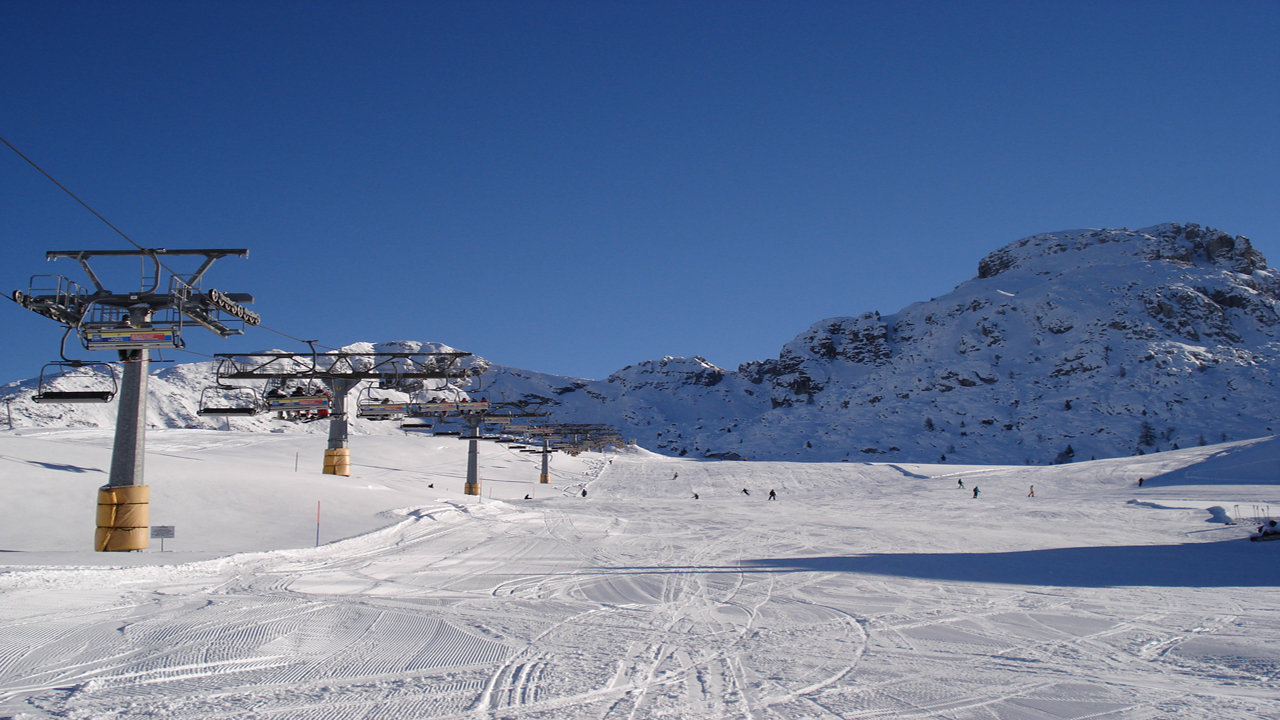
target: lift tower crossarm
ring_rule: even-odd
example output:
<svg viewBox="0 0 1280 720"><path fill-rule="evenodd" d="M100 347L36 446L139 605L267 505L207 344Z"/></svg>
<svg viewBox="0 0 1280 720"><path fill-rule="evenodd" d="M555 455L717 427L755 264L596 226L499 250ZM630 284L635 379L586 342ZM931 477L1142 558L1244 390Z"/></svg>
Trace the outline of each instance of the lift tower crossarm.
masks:
<svg viewBox="0 0 1280 720"><path fill-rule="evenodd" d="M183 316L222 337L244 333L242 328L229 325L231 321L252 325L259 324L259 316L238 303L254 301L248 293L225 293L217 290L201 291L199 285L206 272L217 259L228 256L248 257L248 249L183 249L171 250L160 248L131 250L70 250L48 251L45 259L71 258L78 262L95 288L91 293L60 276L36 276L57 278L57 287L36 289L35 277L30 292L15 291L11 298L30 310L78 329L82 336L91 331L120 327L121 321L135 309L149 306L151 314L146 320L155 326L175 328L174 345L181 348L180 332ZM97 257L137 257L151 260L149 271L145 264L139 289L119 294L108 289L88 262ZM182 275L171 271L170 288L161 293L161 257L202 256L206 259L194 273Z"/></svg>
<svg viewBox="0 0 1280 720"><path fill-rule="evenodd" d="M310 356L304 353L272 352L246 353L219 353L214 356L229 361L226 370L219 370L219 380L313 379L320 380L379 380L388 377L399 379L461 379L468 376L468 370L453 367L460 358L471 357L471 353L457 351L428 353L372 353L338 352Z"/></svg>
<svg viewBox="0 0 1280 720"><path fill-rule="evenodd" d="M154 293L158 288L160 273L160 256L186 256L203 255L207 259L196 272L185 281L190 286L196 285L204 273L215 260L227 256L248 257L248 249L186 249L170 250L162 248L134 250L101 250L47 251L46 260L54 260L64 257L77 260L93 283L98 293L111 294L100 281L88 264L88 260L93 257L150 257L153 263L152 284L148 289L145 284L140 294Z"/></svg>

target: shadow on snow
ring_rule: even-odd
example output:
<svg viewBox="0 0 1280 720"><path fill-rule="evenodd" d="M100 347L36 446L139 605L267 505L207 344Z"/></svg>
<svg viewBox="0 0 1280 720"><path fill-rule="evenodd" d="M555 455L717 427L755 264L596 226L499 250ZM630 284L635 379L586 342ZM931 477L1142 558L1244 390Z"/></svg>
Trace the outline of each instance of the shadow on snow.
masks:
<svg viewBox="0 0 1280 720"><path fill-rule="evenodd" d="M943 581L1098 588L1143 586L1164 587L1229 587L1236 586L1275 587L1280 585L1280 577L1267 569L1275 565L1280 543L1252 543L1243 538L1230 541L1175 545L1082 547L995 553L883 554L797 558L758 559L744 561L744 570L862 573Z"/></svg>

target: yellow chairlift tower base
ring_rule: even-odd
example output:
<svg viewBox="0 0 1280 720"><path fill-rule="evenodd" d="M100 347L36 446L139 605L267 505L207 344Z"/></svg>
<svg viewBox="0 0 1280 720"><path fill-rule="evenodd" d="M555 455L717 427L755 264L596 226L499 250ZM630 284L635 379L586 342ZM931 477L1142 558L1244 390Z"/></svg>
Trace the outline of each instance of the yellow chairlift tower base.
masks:
<svg viewBox="0 0 1280 720"><path fill-rule="evenodd" d="M324 456L323 474L345 476L349 477L351 473L350 466L350 448L337 448L335 449L326 449Z"/></svg>

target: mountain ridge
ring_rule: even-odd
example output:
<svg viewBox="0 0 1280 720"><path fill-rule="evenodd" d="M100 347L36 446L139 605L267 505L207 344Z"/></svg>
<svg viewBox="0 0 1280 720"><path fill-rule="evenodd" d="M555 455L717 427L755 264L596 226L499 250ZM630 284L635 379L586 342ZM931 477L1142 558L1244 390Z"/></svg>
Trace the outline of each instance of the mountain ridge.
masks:
<svg viewBox="0 0 1280 720"><path fill-rule="evenodd" d="M644 446L676 456L786 460L1002 463L1039 464L1124 455L1268 435L1276 420L1275 368L1280 359L1280 277L1247 239L1194 224L1167 223L1142 229L1087 229L1037 234L1002 246L978 261L976 275L950 292L884 316L877 311L819 320L783 346L776 358L743 363L735 371L717 367L700 357L645 360L596 381L528 371L474 359L490 395L543 402L556 421L611 423ZM196 386L211 379L212 368L184 370L200 363L157 371L150 420L160 426L210 425L194 414ZM28 415L32 423L52 422L60 412L85 425L109 424L105 409L61 411L45 406L45 415ZM356 421L354 434L395 431L393 425ZM443 347L436 344L402 341L355 348ZM21 382L5 387L7 397L22 396ZM253 419L252 429L266 429L272 421ZM314 425L290 428L308 433L322 429Z"/></svg>

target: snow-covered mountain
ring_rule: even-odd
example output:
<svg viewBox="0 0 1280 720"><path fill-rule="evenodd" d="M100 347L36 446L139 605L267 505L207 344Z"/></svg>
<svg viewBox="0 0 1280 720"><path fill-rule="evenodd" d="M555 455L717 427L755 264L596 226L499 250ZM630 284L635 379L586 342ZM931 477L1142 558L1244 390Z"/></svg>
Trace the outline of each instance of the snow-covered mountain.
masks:
<svg viewBox="0 0 1280 720"><path fill-rule="evenodd" d="M874 460L1042 463L1132 454L1271 434L1278 412L1276 387L1280 278L1245 238L1193 225L1166 224L1140 230L1081 230L1041 234L1014 242L979 261L977 276L947 294L885 316L874 312L819 321L781 349L779 357L725 371L697 358L667 358L626 367L602 381L571 381L499 367L492 368L492 387L550 399L560 417L617 423L645 446L680 455L706 456L733 453L755 459Z"/></svg>
<svg viewBox="0 0 1280 720"><path fill-rule="evenodd" d="M859 460L1037 464L1131 454L1268 435L1277 420L1276 366L1280 358L1280 277L1245 238L1194 225L1166 224L1140 230L1094 229L1040 234L1007 245L978 262L977 276L947 294L888 315L873 312L819 321L782 348L778 357L725 370L698 358L666 358L630 365L602 380L575 379L489 364L483 386L493 398L543 400L557 422L610 422L643 446L679 456L809 460ZM216 426L224 422L195 416L199 393L211 384L213 365L201 363L159 369L152 379L151 421L158 426ZM111 424L115 406L44 406L14 402L15 424ZM359 421L353 433L394 432L394 424ZM31 395L32 382L6 386L0 397ZM233 419L237 429L267 428L273 420ZM315 424L289 428L323 431Z"/></svg>

